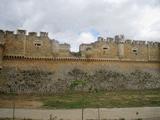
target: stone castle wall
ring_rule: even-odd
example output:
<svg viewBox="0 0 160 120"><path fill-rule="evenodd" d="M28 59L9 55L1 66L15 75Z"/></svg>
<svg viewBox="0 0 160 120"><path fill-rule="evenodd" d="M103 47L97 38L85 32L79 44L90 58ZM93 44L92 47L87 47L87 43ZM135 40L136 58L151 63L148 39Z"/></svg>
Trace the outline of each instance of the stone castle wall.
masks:
<svg viewBox="0 0 160 120"><path fill-rule="evenodd" d="M13 58L21 59L25 61L29 59L31 60L30 62L32 63L32 59L38 61L42 59L50 63L49 59L55 62L51 63L54 65L48 65L53 68L55 66L54 63L60 64L62 67L66 65L61 63L63 60L67 62L67 66L64 70L70 67L74 66L80 63L86 62L82 65L90 64L89 66L84 68L80 65L78 68L89 69L91 70L100 66L103 68L104 66L107 68L114 68L114 66L119 66L116 68L126 68L131 71L137 64L142 70L142 65L145 69L145 65L149 65L154 64L159 68L160 58L160 43L156 42L150 42L130 40L125 40L124 35L116 35L115 38L106 38L98 37L98 40L96 42L89 44L81 44L79 48L79 52L73 54L70 50L70 45L65 43L61 44L57 41L53 39L53 40L50 39L47 32L41 32L38 36L36 32L29 32L27 36L26 30L17 30L16 34L12 31L6 31L0 30L0 63L1 69L5 64L5 58L10 58L12 62ZM36 64L38 68L41 66ZM26 63L27 66L30 63ZM120 63L120 66L116 65ZM69 66L68 62L71 63ZM57 63L57 61L61 61L59 62ZM62 69L64 68L59 68Z"/></svg>
<svg viewBox="0 0 160 120"><path fill-rule="evenodd" d="M111 38L108 39L100 38L94 43L88 44L84 44L80 45L80 50L82 54L83 57L96 58L109 58L125 60L131 60L138 61L136 60L149 61L159 61L160 59L160 43L156 42L149 42L145 43L145 41L125 40L119 36L118 35L118 39L116 35L115 39Z"/></svg>
<svg viewBox="0 0 160 120"><path fill-rule="evenodd" d="M160 70L160 43L154 42L150 42L126 40L123 35L119 35L114 38L105 38L99 37L97 41L93 43L89 44L81 44L79 48L79 52L75 53L71 52L69 44L60 44L57 40L52 40L48 37L48 33L44 32L40 32L39 36L34 32L29 32L27 36L25 30L18 30L16 34L11 31L5 31L0 30L0 64L1 68L0 73L0 92L9 92L14 91L16 92L21 91L21 93L26 92L25 90L32 92L36 91L41 92L53 90L52 92L64 91L67 90L72 83L72 80L80 79L84 79L88 81L88 86L86 86L86 90L90 90L91 88L103 90L108 89L138 89L138 82L146 80L150 83L144 83L146 88L152 89L153 88L160 88L160 78L159 74ZM74 76L70 76L69 72L73 72L73 70L77 70L79 73ZM142 72L134 72L138 70ZM82 78L87 75L88 77Z"/></svg>
<svg viewBox="0 0 160 120"><path fill-rule="evenodd" d="M49 39L48 34L49 33L44 32L40 32L40 33L39 37L36 32L29 32L27 36L25 30L17 30L17 32L15 35L13 31L7 31L5 32L1 30L0 39L0 41L3 41L2 46L3 44L4 48L3 55L6 56L21 56L38 57L54 57L54 54L57 50L57 56L70 56L70 50L69 52L70 46L67 44L57 44L58 46L55 51L53 48L54 44L56 44L54 40Z"/></svg>
<svg viewBox="0 0 160 120"><path fill-rule="evenodd" d="M83 90L87 91L112 90L140 89L155 89L160 88L160 78L159 74L160 68L160 62L153 62L131 61L120 61L101 59L103 60L97 59L66 59L62 58L62 59L58 58L50 59L52 58L45 59L47 58L37 58L11 57L5 57L3 61L3 68L0 72L0 92L5 93L15 92L18 93L34 93L38 94L42 93L46 94L66 92L72 90L71 87L75 80L80 81L78 80L86 81L86 84ZM81 85L75 87L74 90L78 91L82 90Z"/></svg>
<svg viewBox="0 0 160 120"><path fill-rule="evenodd" d="M160 61L160 43L156 42L147 42L147 43L144 41L126 40L123 35L118 35L114 37L116 38L107 38L105 39L99 36L96 42L89 44L81 44L79 48L80 49L79 53L80 53L78 57L85 58L101 58L114 59L129 60L156 61ZM15 35L13 31L6 31L0 30L0 41L1 47L3 50L3 55L1 56L17 56L38 57L76 57L78 56L74 56L70 50L70 45L65 43L66 44L61 44L57 41L53 39L52 41L48 36L48 33L44 32L40 32L40 33L39 37L36 32L29 32L27 36L25 30L17 30L16 34Z"/></svg>
<svg viewBox="0 0 160 120"><path fill-rule="evenodd" d="M75 68L77 68L87 72L91 72L102 69L111 70L121 72L131 72L136 70L140 70L148 72L157 73L159 73L160 69L160 63L158 62L153 62L135 61L120 61L101 59L83 59L65 58L67 59L61 58L56 58L52 59L48 58L49 59L43 58L33 58L9 57L5 57L3 60L3 67L9 67L14 68L27 70L31 69L35 69L51 71L58 73L56 74L61 74L60 76Z"/></svg>

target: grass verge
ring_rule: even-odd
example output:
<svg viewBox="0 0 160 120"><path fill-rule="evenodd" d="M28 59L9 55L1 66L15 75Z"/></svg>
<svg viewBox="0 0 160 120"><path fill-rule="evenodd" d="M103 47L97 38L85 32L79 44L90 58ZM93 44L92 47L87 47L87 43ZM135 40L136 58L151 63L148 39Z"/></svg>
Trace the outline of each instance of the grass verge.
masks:
<svg viewBox="0 0 160 120"><path fill-rule="evenodd" d="M86 108L95 108L99 107L104 108L110 108L117 107L115 108L126 107L147 107L145 106L151 107L155 107L159 106L160 108L160 89L156 89L154 90L145 90L141 91L135 90L115 91L102 91L95 93L69 93L53 95L16 95L12 94L4 95L1 94L0 101L0 106L1 108L8 107L12 107L12 102L14 99L16 106L16 107L23 108L45 108L49 109L56 108L58 109L63 108L68 109L85 107Z"/></svg>
<svg viewBox="0 0 160 120"><path fill-rule="evenodd" d="M103 108L122 107L136 107L155 106L160 106L160 90L158 89L156 90L152 90L134 91L108 91L110 92L103 91L96 93L73 93L62 95L48 96L47 98L46 96L41 98L41 99L43 103L43 107L48 108L82 108L80 107L93 108L99 107Z"/></svg>

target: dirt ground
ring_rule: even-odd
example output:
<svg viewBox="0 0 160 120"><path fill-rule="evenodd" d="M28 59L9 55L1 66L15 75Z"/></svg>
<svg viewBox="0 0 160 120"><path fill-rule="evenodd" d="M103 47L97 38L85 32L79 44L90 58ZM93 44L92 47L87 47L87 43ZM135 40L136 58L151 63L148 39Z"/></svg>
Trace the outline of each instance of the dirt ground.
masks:
<svg viewBox="0 0 160 120"><path fill-rule="evenodd" d="M9 99L4 99L0 98L0 108L12 108L15 103L15 107L18 108L40 108L43 104L43 103L39 101L32 99L34 100L31 100L27 99L29 100L19 99L11 100L13 99L7 100Z"/></svg>

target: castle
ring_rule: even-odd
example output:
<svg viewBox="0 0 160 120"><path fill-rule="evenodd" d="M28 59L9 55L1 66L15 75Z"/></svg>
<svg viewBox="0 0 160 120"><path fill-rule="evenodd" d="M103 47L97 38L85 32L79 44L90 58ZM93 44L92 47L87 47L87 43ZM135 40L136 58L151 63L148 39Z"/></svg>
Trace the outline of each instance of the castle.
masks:
<svg viewBox="0 0 160 120"><path fill-rule="evenodd" d="M40 32L40 33L39 37L36 32L29 32L27 36L25 30L17 30L16 34L15 35L13 31L6 31L0 30L0 56L1 66L3 66L2 64L3 58L8 57L14 57L35 58L51 58L68 58L73 59L78 57L80 59L99 59L129 61L151 61L160 62L160 43L158 42L152 42L138 41L125 39L123 35L116 35L114 39L109 37L105 39L99 36L96 42L89 44L81 44L79 48L79 52L77 54L73 54L70 50L70 45L66 43L65 44L61 44L57 41L48 37L48 33L46 32Z"/></svg>
<svg viewBox="0 0 160 120"><path fill-rule="evenodd" d="M77 79L77 74L79 74L81 79L86 74L90 76L90 83L86 89L94 88L99 89L111 89L109 88L120 89L122 88L127 89L137 89L138 85L138 80L146 80L151 83L145 84L145 88L149 89L156 88L160 88L160 76L158 77L160 70L160 42L150 42L131 40L125 39L123 35L116 35L115 38L106 38L98 37L98 40L96 42L89 44L81 44L79 48L79 52L70 52L70 45L66 43L65 44L61 44L56 40L48 38L48 33L44 32L40 32L38 36L36 32L29 32L27 36L26 30L17 30L16 34L12 31L6 31L0 30L0 92L9 92L13 91L22 93L27 91L28 92L52 92L57 92L68 89L72 79ZM70 72L79 69L77 73L71 74L73 75L75 74L75 78L71 78ZM131 73L136 70L143 71L133 74ZM99 71L100 77L97 76L97 71ZM105 80L100 78L104 76ZM87 77L83 79L89 79ZM129 80L129 82L124 80Z"/></svg>

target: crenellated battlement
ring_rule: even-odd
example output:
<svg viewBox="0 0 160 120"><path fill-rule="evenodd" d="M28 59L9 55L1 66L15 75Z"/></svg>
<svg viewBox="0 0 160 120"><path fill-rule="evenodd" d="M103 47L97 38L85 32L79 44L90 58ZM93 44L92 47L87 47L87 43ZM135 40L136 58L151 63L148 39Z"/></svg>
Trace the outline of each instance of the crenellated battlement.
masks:
<svg viewBox="0 0 160 120"><path fill-rule="evenodd" d="M3 31L5 30L0 30L0 36L3 35L7 36L8 35L21 35L31 37L29 36L34 37L32 36L37 37L44 37L48 37L48 32L41 32L40 31L39 36L38 35L38 33L36 32L28 32L28 36L27 33L27 31L25 30L18 29L14 34L14 31L7 31L9 30Z"/></svg>
<svg viewBox="0 0 160 120"><path fill-rule="evenodd" d="M113 43L114 42L114 38L110 37L107 37L106 39L108 43Z"/></svg>
<svg viewBox="0 0 160 120"><path fill-rule="evenodd" d="M14 31L7 31L9 30L5 31L5 34L8 35L14 35Z"/></svg>
<svg viewBox="0 0 160 120"><path fill-rule="evenodd" d="M147 42L148 46L160 47L160 42L157 42L149 41Z"/></svg>
<svg viewBox="0 0 160 120"><path fill-rule="evenodd" d="M96 42L90 44L95 44L99 42L101 42L114 43L119 44L120 43L127 44L130 45L128 44L133 45L148 45L146 44L158 46L159 44L159 42L147 41L147 42L143 40L136 40L126 39L125 40L124 35L117 35L113 38L111 37L107 37L106 39L102 37L98 37ZM84 45L88 45L86 44L81 44Z"/></svg>
<svg viewBox="0 0 160 120"><path fill-rule="evenodd" d="M97 40L98 41L104 41L106 40L102 37L98 37Z"/></svg>
<svg viewBox="0 0 160 120"><path fill-rule="evenodd" d="M125 35L116 35L115 38L115 42L118 43L124 43L125 40L123 39L125 39L124 36Z"/></svg>
<svg viewBox="0 0 160 120"><path fill-rule="evenodd" d="M133 61L137 60L148 61L160 61L160 43L158 42L148 41L148 42L141 40L137 40L125 39L124 35L115 35L115 37L114 38L110 37L102 38L104 37L99 36L95 42L88 44L84 44L82 43L79 47L79 52L77 52L78 57L81 58L87 58L85 59L93 58L100 59L98 58L108 59L129 60L133 60ZM70 50L70 44L65 43L63 44L58 42L57 40L51 39L48 36L48 32L39 32L41 33L33 32L28 32L25 30L18 29L14 34L14 31L6 31L0 30L0 45L1 43L0 51L0 55L9 56L20 56L38 58L48 57L51 58L60 57L58 58L69 57L73 58L77 57L75 53L73 54Z"/></svg>
<svg viewBox="0 0 160 120"><path fill-rule="evenodd" d="M4 34L6 33L2 30L0 30L0 34Z"/></svg>
<svg viewBox="0 0 160 120"><path fill-rule="evenodd" d="M125 44L132 44L132 40L128 39L126 41L125 39Z"/></svg>
<svg viewBox="0 0 160 120"><path fill-rule="evenodd" d="M113 43L118 43L116 44L121 43L131 45L146 45L159 46L160 42L147 41L141 40L136 40L126 39L125 40L124 35L116 35L115 38L109 37L106 38L106 39L102 37L98 37L97 39L98 40L93 43L87 44L80 44L84 46L84 45L87 46L88 44L88 46L96 44L100 42Z"/></svg>
<svg viewBox="0 0 160 120"><path fill-rule="evenodd" d="M145 44L149 45L154 46L159 46L159 42L147 41L148 42L141 40L137 40L125 39L124 35L115 35L115 37L114 38L110 37L104 38L100 36L97 38L97 42L101 42L114 43L121 43L133 45L147 45ZM43 37L41 38L46 37L48 37L48 32L39 32L39 36L37 32L28 32L28 36L27 33L27 31L26 30L18 29L15 34L14 33L14 31L10 31L6 30L7 31L1 30L0 31L0 36L5 35L5 36L9 35L22 35L28 37Z"/></svg>
<svg viewBox="0 0 160 120"><path fill-rule="evenodd" d="M133 40L131 44L136 45L146 45L146 41L137 40Z"/></svg>
<svg viewBox="0 0 160 120"><path fill-rule="evenodd" d="M26 35L26 30L17 30L17 35Z"/></svg>
<svg viewBox="0 0 160 120"><path fill-rule="evenodd" d="M40 37L48 37L48 32L40 32Z"/></svg>
<svg viewBox="0 0 160 120"><path fill-rule="evenodd" d="M32 36L37 37L37 32L30 32L29 31L28 36L31 36L34 37Z"/></svg>
<svg viewBox="0 0 160 120"><path fill-rule="evenodd" d="M160 61L160 43L158 42L148 42L141 40L137 40L125 39L124 35L117 35L113 38L108 38L104 39L103 37L98 37L98 39L96 42L88 44L81 44L80 47L80 51L83 57L96 58L105 58L109 59L112 58L124 60L125 59L138 60L149 60Z"/></svg>
<svg viewBox="0 0 160 120"><path fill-rule="evenodd" d="M8 89L11 92L23 93L25 89L26 91L30 93L41 93L44 87L44 93L50 93L52 89L58 91L62 90L64 85L65 87L64 91L69 90L66 86L70 85L69 81L71 76L68 76L68 73L72 72L76 69L93 76L99 71L111 71L111 72L127 74L138 70L143 71L147 71L150 73L155 73L156 77L152 77L155 79L159 73L160 69L160 42L136 40L127 39L122 35L117 35L114 37L98 37L97 41L87 44L82 43L79 47L79 52L74 52L70 51L70 44L66 43L61 43L54 39L50 39L48 36L48 32L28 32L25 30L20 30L20 29L15 32L13 31L6 31L0 30L0 64L1 76L3 81L7 81L7 84L3 84L0 86L0 90L4 90L3 88L5 88L8 94ZM133 81L130 86L123 86L126 84L119 84L124 81L120 80L118 84L120 89L120 91L122 87L127 89L132 87ZM16 89L9 87L8 86L13 78L13 82L14 87L16 81ZM33 81L34 85L29 85L24 81ZM40 81L38 91L36 89L37 80ZM109 85L104 88L100 85L104 89L113 88ZM89 85L87 89L90 90L93 84ZM113 86L115 86L116 91L117 87L114 82ZM125 83L128 85L128 79ZM45 84L49 81L50 83ZM117 80L119 80L116 75ZM4 91L1 93L5 93ZM24 85L22 83L23 81ZM137 82L134 83L137 84ZM94 85L93 88L94 91Z"/></svg>

